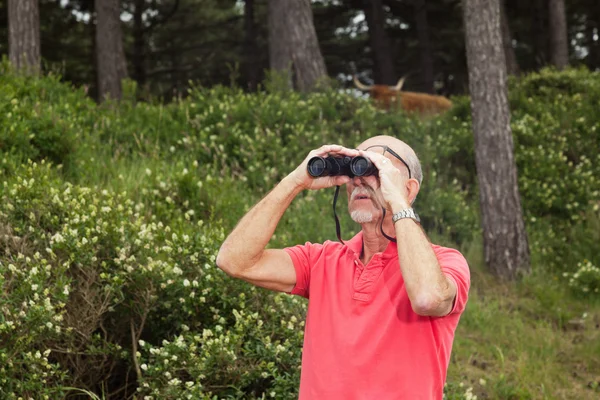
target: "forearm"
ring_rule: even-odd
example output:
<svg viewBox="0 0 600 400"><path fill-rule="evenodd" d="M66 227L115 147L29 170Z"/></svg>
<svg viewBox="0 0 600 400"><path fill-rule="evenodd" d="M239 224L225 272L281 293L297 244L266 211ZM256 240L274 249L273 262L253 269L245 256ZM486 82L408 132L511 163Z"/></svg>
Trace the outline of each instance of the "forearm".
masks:
<svg viewBox="0 0 600 400"><path fill-rule="evenodd" d="M257 204L243 217L221 246L217 259L217 265L228 272L234 274L238 274L251 267L260 259L282 216L293 200L302 190L292 179L284 178L274 189Z"/></svg>
<svg viewBox="0 0 600 400"><path fill-rule="evenodd" d="M442 271L436 256L429 241L419 225L409 218L399 220L395 224L396 236L400 267L404 280L406 289L413 308L420 315L445 315L450 311L455 294L455 289L451 283Z"/></svg>

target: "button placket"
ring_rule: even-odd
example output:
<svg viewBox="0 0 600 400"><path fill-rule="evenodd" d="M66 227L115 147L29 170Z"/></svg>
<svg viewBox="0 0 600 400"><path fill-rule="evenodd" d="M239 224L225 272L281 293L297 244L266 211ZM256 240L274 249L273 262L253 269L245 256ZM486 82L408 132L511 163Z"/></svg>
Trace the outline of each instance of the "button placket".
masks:
<svg viewBox="0 0 600 400"><path fill-rule="evenodd" d="M363 266L358 260L355 260L356 267L360 270L354 281L354 293L353 298L360 301L369 301L372 297L375 285L383 270L383 265L381 257L379 255L375 255L371 260L367 266Z"/></svg>

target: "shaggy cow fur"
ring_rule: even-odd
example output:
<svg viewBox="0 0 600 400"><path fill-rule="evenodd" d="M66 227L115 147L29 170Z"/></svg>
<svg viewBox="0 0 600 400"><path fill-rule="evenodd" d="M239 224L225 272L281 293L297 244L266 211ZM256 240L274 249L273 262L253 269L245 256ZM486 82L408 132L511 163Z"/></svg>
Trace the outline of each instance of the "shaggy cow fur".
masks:
<svg viewBox="0 0 600 400"><path fill-rule="evenodd" d="M370 96L378 106L386 110L389 110L399 105L405 111L424 115L437 114L445 112L452 107L452 102L446 97L421 93L401 91L405 78L400 79L396 86L378 85L365 86L354 75L354 83L358 89L369 92Z"/></svg>

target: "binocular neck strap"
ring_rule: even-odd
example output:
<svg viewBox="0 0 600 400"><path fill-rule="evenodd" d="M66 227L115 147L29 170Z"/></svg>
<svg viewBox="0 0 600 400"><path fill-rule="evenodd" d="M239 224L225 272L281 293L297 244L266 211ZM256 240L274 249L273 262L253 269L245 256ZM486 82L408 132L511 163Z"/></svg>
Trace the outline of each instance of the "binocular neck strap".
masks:
<svg viewBox="0 0 600 400"><path fill-rule="evenodd" d="M336 186L336 189L334 194L333 205L333 210L336 226L336 232L338 240L343 244L345 244L341 237L341 231L340 222L336 212L336 206L340 188L340 186ZM384 237L392 242L396 243L396 239L389 236L383 231L383 222L385 218L386 214L386 210L382 206L382 218L380 224L380 229Z"/></svg>
<svg viewBox="0 0 600 400"><path fill-rule="evenodd" d="M386 212L385 208L383 206L382 209L382 218L380 224L380 230L384 237L392 242L396 243L397 242L396 239L389 236L384 232L383 227L383 221L385 220Z"/></svg>
<svg viewBox="0 0 600 400"><path fill-rule="evenodd" d="M336 211L336 205L339 193L340 188L339 184L336 188L334 195L333 204L333 210L336 226L336 232L338 240L343 244L345 244L343 240L341 238L341 231L340 224Z"/></svg>

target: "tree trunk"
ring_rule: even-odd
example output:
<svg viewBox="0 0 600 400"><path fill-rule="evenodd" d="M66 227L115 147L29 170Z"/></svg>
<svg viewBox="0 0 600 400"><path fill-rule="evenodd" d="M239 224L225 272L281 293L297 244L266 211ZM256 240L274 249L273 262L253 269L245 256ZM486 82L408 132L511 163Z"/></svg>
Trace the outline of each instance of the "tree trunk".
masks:
<svg viewBox="0 0 600 400"><path fill-rule="evenodd" d="M418 34L421 62L422 75L424 91L428 93L434 93L434 81L432 48L429 33L429 27L427 15L427 9L425 0L415 0L415 8L416 26Z"/></svg>
<svg viewBox="0 0 600 400"><path fill-rule="evenodd" d="M600 34L600 3L596 2L592 8L589 12L588 16L589 34L588 32L589 40L589 45L588 66L590 70L594 71L600 67L600 38L598 37Z"/></svg>
<svg viewBox="0 0 600 400"><path fill-rule="evenodd" d="M254 18L254 0L245 0L244 9L244 32L245 36L244 45L244 74L249 90L254 91L257 89L260 71L259 72L258 49L256 40L257 34L256 24Z"/></svg>
<svg viewBox="0 0 600 400"><path fill-rule="evenodd" d="M561 70L568 66L569 61L568 46L568 36L564 0L549 0L550 43L551 45L551 63Z"/></svg>
<svg viewBox="0 0 600 400"><path fill-rule="evenodd" d="M9 47L9 59L13 66L20 70L34 74L38 73L40 69L41 59L39 11L38 0L8 0L8 7Z"/></svg>
<svg viewBox="0 0 600 400"><path fill-rule="evenodd" d="M98 98L101 103L108 98L117 99L121 99L121 80L127 76L125 59L122 40L120 13L120 0L95 0L95 6L97 19L96 36L96 40L98 71Z"/></svg>
<svg viewBox="0 0 600 400"><path fill-rule="evenodd" d="M501 278L512 279L530 270L528 244L520 201L510 122L510 114L507 97L506 70L500 24L500 11L499 0L464 0L464 9L467 55L476 159L483 227L485 260L487 265L494 274Z"/></svg>
<svg viewBox="0 0 600 400"><path fill-rule="evenodd" d="M369 35L369 41L372 53L374 65L374 77L375 83L381 84L395 85L398 80L394 69L393 54L388 36L385 31L386 21L382 3L382 0L363 0L363 8L368 27Z"/></svg>
<svg viewBox="0 0 600 400"><path fill-rule="evenodd" d="M133 77L140 88L144 86L147 78L145 64L145 44L144 35L143 14L145 10L145 0L135 0L133 18L133 52L132 50Z"/></svg>
<svg viewBox="0 0 600 400"><path fill-rule="evenodd" d="M549 29L548 22L548 17L547 0L535 0L532 4L532 19L534 42L534 64L538 69L546 66L549 60L549 46L548 33Z"/></svg>
<svg viewBox="0 0 600 400"><path fill-rule="evenodd" d="M268 9L269 37L269 58L270 68L273 72L284 75L285 83L289 88L293 88L292 77L292 57L291 38L287 30L287 8L286 1L274 0L269 0Z"/></svg>
<svg viewBox="0 0 600 400"><path fill-rule="evenodd" d="M309 91L320 85L326 85L327 71L319 46L314 26L310 0L269 0L269 40L270 66L272 70L288 74L288 86L292 86L292 76L296 88L301 91Z"/></svg>
<svg viewBox="0 0 600 400"><path fill-rule="evenodd" d="M510 75L519 75L520 70L512 43L512 36L508 19L506 12L505 0L500 0L500 13L502 33L505 57L506 61L507 73Z"/></svg>

